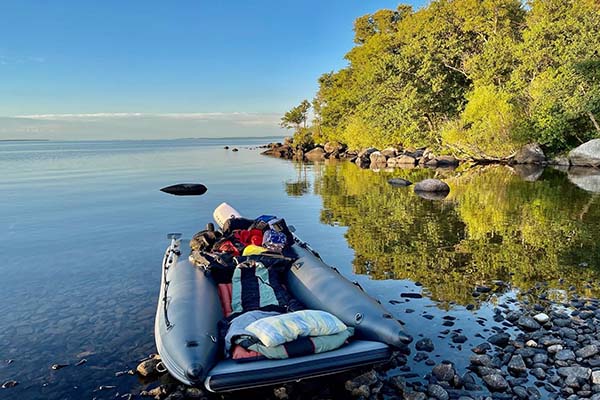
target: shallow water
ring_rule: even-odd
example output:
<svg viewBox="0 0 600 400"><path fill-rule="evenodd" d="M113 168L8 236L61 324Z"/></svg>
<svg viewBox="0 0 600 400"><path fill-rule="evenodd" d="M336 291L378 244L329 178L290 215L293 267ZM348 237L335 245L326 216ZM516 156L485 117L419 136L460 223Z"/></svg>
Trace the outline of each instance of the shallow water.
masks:
<svg viewBox="0 0 600 400"><path fill-rule="evenodd" d="M189 237L211 219L212 209L225 199L249 217L266 213L283 216L296 227L298 235L315 246L324 259L385 303L413 336L426 335L435 339L436 349L430 356L436 360L452 359L460 369L466 367L468 349L482 341L470 335L497 326L491 319L494 304L506 298L544 291L558 298L570 287L583 295L597 295L600 260L600 196L576 187L563 172L547 169L532 183L510 169L502 166L460 171L419 169L372 172L349 163L301 164L261 156L255 147L265 141L259 140L215 140L0 143L0 244L2 283L0 296L0 382L13 378L20 382L16 388L0 390L0 398L114 398L115 393L136 393L147 385L133 376L114 377L115 372L135 367L139 359L154 351L153 322L160 279L160 263L168 232L179 231ZM452 190L444 201L429 201L416 196L410 188L396 188L386 184L389 177L404 177L414 181L433 176L445 178ZM157 191L160 187L180 182L202 182L209 190L201 197L173 197ZM460 348L437 335L446 329L461 329L470 339ZM501 279L508 284L476 299L471 295L475 286ZM73 364L85 357L86 364L51 371L52 363ZM423 292L424 299L401 299L402 292ZM442 318L449 314L458 319L452 328L446 327ZM422 363L410 363L419 374L427 370ZM223 145L238 145L240 152L224 151ZM116 385L115 389L93 392L100 385ZM465 308L469 303L476 306L471 312Z"/></svg>

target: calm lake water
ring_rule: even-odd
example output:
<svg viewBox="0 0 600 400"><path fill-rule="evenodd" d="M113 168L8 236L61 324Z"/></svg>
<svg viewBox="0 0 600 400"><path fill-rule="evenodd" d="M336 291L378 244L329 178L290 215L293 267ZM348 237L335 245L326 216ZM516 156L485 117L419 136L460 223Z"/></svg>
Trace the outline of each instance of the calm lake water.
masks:
<svg viewBox="0 0 600 400"><path fill-rule="evenodd" d="M322 257L387 305L413 336L425 335L435 339L436 349L430 356L436 360L452 359L460 369L467 365L468 349L482 341L469 334L490 332L497 324L492 320L494 304L509 298L544 292L558 300L570 290L597 297L600 266L600 195L576 187L563 172L548 169L531 174L501 166L458 170L416 169L372 172L348 163L301 164L260 156L257 148L265 139L230 140L125 141L111 142L0 142L0 244L2 284L0 296L0 383L13 378L20 383L13 389L0 389L0 398L48 399L114 398L116 393L137 393L148 385L132 376L115 377L115 372L136 367L137 361L154 351L153 324L160 279L160 266L168 232L179 231L189 237L210 221L213 209L225 200L249 217L267 213L282 216L296 228L298 235L313 245ZM451 187L451 194L441 202L421 199L409 188L395 188L386 183L390 177L404 177L414 182L429 177L443 178ZM185 181L205 183L209 191L202 197L173 197L158 191L160 187ZM470 338L460 349L444 338L443 315L456 316L456 327ZM476 299L472 295L475 285L492 284L492 280L503 280L506 285ZM400 297L402 292L422 292L425 298L409 300ZM410 362L415 372L426 371L423 363ZM94 392L99 385L115 385L116 389ZM55 363L72 365L57 371L49 369ZM223 145L239 146L240 152L224 151ZM74 366L82 357L88 360L84 365Z"/></svg>

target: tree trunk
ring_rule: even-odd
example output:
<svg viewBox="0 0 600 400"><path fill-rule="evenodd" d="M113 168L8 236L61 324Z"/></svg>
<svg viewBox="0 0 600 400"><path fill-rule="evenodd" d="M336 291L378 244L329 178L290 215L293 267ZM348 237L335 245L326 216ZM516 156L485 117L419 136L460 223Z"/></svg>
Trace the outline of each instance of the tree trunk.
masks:
<svg viewBox="0 0 600 400"><path fill-rule="evenodd" d="M600 132L600 127L593 114L589 111L587 113L595 128L597 132Z"/></svg>

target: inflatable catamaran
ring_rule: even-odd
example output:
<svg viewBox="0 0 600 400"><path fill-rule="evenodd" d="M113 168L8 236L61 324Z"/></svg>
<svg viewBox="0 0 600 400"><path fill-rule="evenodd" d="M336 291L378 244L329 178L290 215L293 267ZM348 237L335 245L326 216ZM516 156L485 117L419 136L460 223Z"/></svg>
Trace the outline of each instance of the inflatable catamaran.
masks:
<svg viewBox="0 0 600 400"><path fill-rule="evenodd" d="M203 385L208 391L219 392L251 388L337 373L358 367L388 360L394 348L405 348L412 338L404 332L400 323L378 302L370 297L357 285L347 280L336 270L323 262L317 252L295 235L289 249L294 255L294 261L287 271L285 285L290 294L308 309L325 311L335 316L346 325L354 328L354 336L342 347L326 352L282 359L264 359L242 362L224 357L218 329L219 322L225 317L217 285L209 270L196 265L188 259L188 251L183 249L179 235L171 235L171 243L165 253L162 268L162 279L155 323L155 340L163 364L173 377L188 385L198 386ZM228 219L241 217L237 211L224 202L214 212L214 220L222 228Z"/></svg>

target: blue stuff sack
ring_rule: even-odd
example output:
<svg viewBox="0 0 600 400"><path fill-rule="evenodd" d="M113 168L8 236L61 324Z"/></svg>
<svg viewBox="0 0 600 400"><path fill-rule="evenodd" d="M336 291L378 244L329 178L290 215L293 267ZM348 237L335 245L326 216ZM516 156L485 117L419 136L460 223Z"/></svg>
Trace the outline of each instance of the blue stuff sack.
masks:
<svg viewBox="0 0 600 400"><path fill-rule="evenodd" d="M264 247L272 251L281 252L285 247L287 242L286 235L282 233L269 229L263 235L263 247Z"/></svg>

